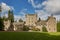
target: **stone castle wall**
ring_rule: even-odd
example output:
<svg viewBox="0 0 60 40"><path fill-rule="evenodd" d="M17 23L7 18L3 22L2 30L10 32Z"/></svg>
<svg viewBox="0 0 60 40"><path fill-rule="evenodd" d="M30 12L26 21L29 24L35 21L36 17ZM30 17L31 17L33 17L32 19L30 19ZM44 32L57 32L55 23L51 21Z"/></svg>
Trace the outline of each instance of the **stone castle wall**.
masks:
<svg viewBox="0 0 60 40"><path fill-rule="evenodd" d="M19 30L17 31L21 31L21 28L22 30L24 25L28 26L26 25L31 26L32 29L34 27L38 29L42 32L43 32L42 29L43 26L45 26L48 32L57 32L57 27L56 18L52 16L48 17L49 18L45 21L44 19L44 21L42 20L38 22L37 21L37 14L27 14L26 17L25 25L23 22L15 22L13 23L14 29L14 31ZM6 31L9 27L11 22L8 20L6 21L4 21L4 27L5 25L4 30ZM29 26L29 28L30 28L30 27Z"/></svg>

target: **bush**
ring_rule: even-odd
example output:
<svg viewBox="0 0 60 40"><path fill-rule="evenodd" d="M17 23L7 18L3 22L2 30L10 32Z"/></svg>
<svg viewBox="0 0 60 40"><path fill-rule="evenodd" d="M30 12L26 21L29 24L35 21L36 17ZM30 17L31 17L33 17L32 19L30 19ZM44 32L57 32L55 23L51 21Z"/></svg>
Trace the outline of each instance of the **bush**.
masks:
<svg viewBox="0 0 60 40"><path fill-rule="evenodd" d="M28 31L29 29L29 27L25 26L23 26L23 31Z"/></svg>
<svg viewBox="0 0 60 40"><path fill-rule="evenodd" d="M43 26L42 29L43 32L48 32L46 28L46 27Z"/></svg>
<svg viewBox="0 0 60 40"><path fill-rule="evenodd" d="M3 31L4 27L3 23L3 19L1 17L0 20L0 31Z"/></svg>
<svg viewBox="0 0 60 40"><path fill-rule="evenodd" d="M60 22L58 22L57 25L57 31L60 32Z"/></svg>

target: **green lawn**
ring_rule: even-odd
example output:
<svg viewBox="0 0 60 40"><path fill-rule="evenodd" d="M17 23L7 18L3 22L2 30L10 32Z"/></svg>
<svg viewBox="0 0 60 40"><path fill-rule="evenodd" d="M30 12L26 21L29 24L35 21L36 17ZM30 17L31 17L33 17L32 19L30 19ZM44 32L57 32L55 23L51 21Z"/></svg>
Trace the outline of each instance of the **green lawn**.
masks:
<svg viewBox="0 0 60 40"><path fill-rule="evenodd" d="M44 33L38 32L0 32L0 40L60 40L60 33L59 32L55 33L51 33L43 32Z"/></svg>
<svg viewBox="0 0 60 40"><path fill-rule="evenodd" d="M57 25L58 32L54 33L42 32L0 32L0 40L60 40L60 22L58 22Z"/></svg>

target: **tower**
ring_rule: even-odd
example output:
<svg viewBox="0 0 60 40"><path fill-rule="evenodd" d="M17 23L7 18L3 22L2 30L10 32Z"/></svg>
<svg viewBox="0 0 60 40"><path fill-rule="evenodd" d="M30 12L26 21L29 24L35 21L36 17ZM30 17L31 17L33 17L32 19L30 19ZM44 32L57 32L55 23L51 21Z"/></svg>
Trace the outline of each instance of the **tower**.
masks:
<svg viewBox="0 0 60 40"><path fill-rule="evenodd" d="M55 16L54 18L52 14L49 18L48 16L47 24L47 28L48 32L57 32L57 26L56 19Z"/></svg>
<svg viewBox="0 0 60 40"><path fill-rule="evenodd" d="M37 21L37 14L27 14L26 17L26 25L33 26L34 26Z"/></svg>

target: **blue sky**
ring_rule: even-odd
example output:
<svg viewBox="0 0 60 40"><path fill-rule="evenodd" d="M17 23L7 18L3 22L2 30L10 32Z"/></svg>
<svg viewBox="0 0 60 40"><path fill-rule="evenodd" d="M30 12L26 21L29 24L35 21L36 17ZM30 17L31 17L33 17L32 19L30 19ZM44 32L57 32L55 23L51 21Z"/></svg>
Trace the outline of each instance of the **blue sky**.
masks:
<svg viewBox="0 0 60 40"><path fill-rule="evenodd" d="M27 12L30 13L34 13L34 9L30 3L28 3L28 0L0 0L0 3L3 2L10 6L13 6L15 10L14 13L18 14L16 13L18 13L23 9L27 9ZM39 3L43 2L45 0L38 0L39 1L36 0L34 1L38 1L36 3L38 2Z"/></svg>
<svg viewBox="0 0 60 40"><path fill-rule="evenodd" d="M41 17L41 19L46 19L48 15L52 14L53 13L55 17L57 18L58 21L60 19L60 13L59 12L60 12L60 0L0 0L0 5L2 3L3 7L5 3L5 9L9 9L9 8L12 8L14 13L14 15L16 19L22 18L24 20L24 18L25 16L24 15L29 13L29 14L34 14L34 13L37 13L38 14L38 17ZM8 8L6 8L8 6ZM55 4L57 4L55 5ZM3 8L4 8L4 7Z"/></svg>
<svg viewBox="0 0 60 40"><path fill-rule="evenodd" d="M30 10L30 14L31 13L35 12L33 10L35 9L33 8L32 7L28 2L27 0L0 0L0 3L3 2L10 6L13 6L15 10L14 13L18 14L16 13L18 13L23 9L28 9L28 13ZM32 10L31 11L31 9L32 9Z"/></svg>

